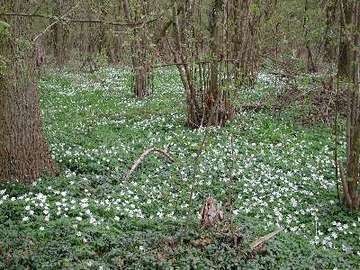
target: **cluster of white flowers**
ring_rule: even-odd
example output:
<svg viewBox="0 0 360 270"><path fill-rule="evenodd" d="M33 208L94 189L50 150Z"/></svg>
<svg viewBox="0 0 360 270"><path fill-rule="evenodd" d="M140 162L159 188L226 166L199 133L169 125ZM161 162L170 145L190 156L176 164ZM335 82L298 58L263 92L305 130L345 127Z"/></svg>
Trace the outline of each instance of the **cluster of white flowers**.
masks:
<svg viewBox="0 0 360 270"><path fill-rule="evenodd" d="M111 127L133 134L142 134L133 138L122 136L122 132L111 144L103 141L96 146L87 146L72 142L64 142L59 139L52 140L51 147L53 155L57 162L68 167L87 167L92 164L105 175L85 175L69 170L64 173L66 186L61 187L49 186L41 192L35 193L29 192L22 195L10 197L5 189L0 191L0 205L15 203L23 205L22 222L32 222L35 216L43 218L44 224L38 229L43 232L53 219L70 219L77 236L81 237L86 244L89 240L81 233L82 226L110 226L127 218L135 219L182 220L188 215L190 191L192 195L192 213L201 208L202 200L207 194L215 194L221 198L230 187L237 195L233 212L240 223L243 216L254 218L262 229L270 230L277 226L285 227L289 233L304 237L314 244L327 248L335 248L344 252L360 252L359 247L348 245L346 236L359 237L360 220L344 221L327 216L328 210L337 206L332 195L336 193L332 166L331 139L323 135L321 140L304 130L295 130L285 123L278 123L270 116L244 112L225 129L213 128L190 130L183 127L184 113L178 106L170 112L139 115L133 112L142 111L153 105L160 106L164 99L175 106L182 97L182 88L177 78L166 81L170 71L164 71L156 83L162 85L161 91L155 91L153 98L140 101L133 99L129 93L122 91L125 87L124 73L114 69L99 70L102 80L94 83L78 74L66 73L62 75L71 82L68 87L59 87L57 81L41 83L51 96L45 109L47 117L54 120L46 126L46 132L51 135L62 135L64 127L76 136L85 136L98 128ZM167 148L176 159L175 164L159 163L147 170L140 168L131 181L120 181L121 174L127 170L134 158L150 147ZM85 114L84 121L69 121L64 125L57 125L56 116L60 114ZM112 180L116 180L114 187L100 194L92 190L88 184L83 189L81 183L96 182L100 187L104 182L107 186ZM90 102L85 98L80 102L74 96L92 93L100 90L103 97ZM108 99L115 98L117 105L100 115ZM69 101L66 105L59 102L65 97ZM208 133L209 137L203 148L203 139ZM263 74L262 78L265 82L269 79ZM148 158L151 165L154 159Z"/></svg>

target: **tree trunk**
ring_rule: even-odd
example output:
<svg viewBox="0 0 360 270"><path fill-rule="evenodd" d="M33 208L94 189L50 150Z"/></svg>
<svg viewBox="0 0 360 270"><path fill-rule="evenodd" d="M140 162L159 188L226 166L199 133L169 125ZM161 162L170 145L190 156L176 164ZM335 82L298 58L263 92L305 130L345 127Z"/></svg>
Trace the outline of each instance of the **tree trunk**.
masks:
<svg viewBox="0 0 360 270"><path fill-rule="evenodd" d="M308 0L305 0L304 13L303 18L303 22L304 42L304 46L306 50L306 62L307 70L309 73L313 73L317 72L317 69L314 60L313 54L311 49L310 46L308 27L308 11L309 5Z"/></svg>
<svg viewBox="0 0 360 270"><path fill-rule="evenodd" d="M144 98L150 94L150 77L151 73L150 69L150 65L148 62L148 47L146 33L146 23L139 29L134 28L132 31L131 44L131 58L133 70L133 91L135 96L140 99ZM123 0L123 7L126 19L128 23L130 23L136 20L143 19L144 15L146 15L146 10L143 12L136 10L136 7L133 11L128 0ZM147 3L143 2L143 9L147 9Z"/></svg>
<svg viewBox="0 0 360 270"><path fill-rule="evenodd" d="M207 90L207 100L205 112L207 125L212 126L222 126L234 116L234 109L229 100L228 97L220 87L219 75L221 62L218 61L219 58L224 57L222 54L221 43L224 36L222 24L224 17L224 0L215 0L209 17L210 29L210 53L213 60L210 65L210 76L209 87Z"/></svg>
<svg viewBox="0 0 360 270"><path fill-rule="evenodd" d="M68 51L67 53L68 47L68 37L69 35L67 31L62 22L55 24L53 29L54 41L54 53L56 61L57 66L59 67L63 67L66 63L68 60ZM61 12L64 8L64 1L62 0L56 0L54 4L55 4L55 7L54 14L59 17L61 16Z"/></svg>
<svg viewBox="0 0 360 270"><path fill-rule="evenodd" d="M0 37L0 139L0 181L15 180L19 180L25 182L30 182L38 178L41 174L46 172L52 174L55 172L54 165L49 150L42 133L39 100L35 78L35 55L33 45L19 45L16 43L25 38L19 35L20 31L26 32L17 21L21 19L15 19L11 24L10 30L13 32Z"/></svg>
<svg viewBox="0 0 360 270"><path fill-rule="evenodd" d="M339 49L338 70L338 75L344 82L348 90L348 99L347 128L346 132L347 138L347 152L346 175L341 172L341 177L343 188L345 205L352 210L359 210L360 206L359 182L360 164L360 105L360 88L359 67L360 55L357 47L359 43L360 17L360 3L356 2L351 1L343 1L343 7L344 11L341 17L342 26L341 33L341 37Z"/></svg>
<svg viewBox="0 0 360 270"><path fill-rule="evenodd" d="M224 126L226 122L234 117L234 109L229 98L229 94L225 92L221 80L225 80L224 65L223 59L224 53L221 47L224 37L224 31L222 23L224 20L224 0L215 0L210 7L209 19L210 41L209 49L210 63L206 61L202 62L198 60L204 52L199 44L201 41L196 40L193 48L189 49L185 47L193 42L190 37L202 36L196 31L199 31L194 24L199 20L200 16L194 15L195 11L190 10L196 7L181 2L178 7L176 2L173 8L174 36L175 49L170 48L175 58L175 62L184 64L177 66L184 86L187 104L187 124L192 128L198 128L206 126ZM194 62L194 56L188 51L195 50L196 57ZM192 23L192 30L187 29L190 20Z"/></svg>

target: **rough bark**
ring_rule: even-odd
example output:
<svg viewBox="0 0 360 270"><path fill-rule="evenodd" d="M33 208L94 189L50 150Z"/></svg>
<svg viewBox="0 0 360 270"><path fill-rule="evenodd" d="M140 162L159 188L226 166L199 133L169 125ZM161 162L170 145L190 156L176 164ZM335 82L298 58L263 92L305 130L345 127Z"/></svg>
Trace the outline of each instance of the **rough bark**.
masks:
<svg viewBox="0 0 360 270"><path fill-rule="evenodd" d="M148 47L146 34L146 23L140 29L135 28L132 30L131 45L131 58L133 70L133 91L135 96L140 99L144 98L150 94L151 82L150 78L151 72L150 67L151 65L148 61ZM123 8L127 22L130 23L139 19L140 17L145 15L148 3L144 2L143 6L141 11L136 9L137 8L132 9L128 0L123 0Z"/></svg>
<svg viewBox="0 0 360 270"><path fill-rule="evenodd" d="M41 174L46 172L52 174L55 172L54 165L50 155L47 143L45 141L42 131L39 103L39 98L37 90L36 79L37 75L35 69L36 61L35 56L36 54L32 44L24 43L25 37L21 35L21 31L25 32L22 24L20 20L15 20L10 23L11 27L9 33L0 38L0 149L0 181L15 180L30 182L38 178ZM18 1L15 2L15 8L21 5Z"/></svg>
<svg viewBox="0 0 360 270"><path fill-rule="evenodd" d="M345 205L352 210L359 210L360 206L359 180L360 166L360 88L359 67L360 55L357 47L359 43L360 18L360 3L352 1L343 1L343 10L341 18L342 23L341 38L339 49L338 72L339 76L345 84L348 90L348 102L347 125L346 136L347 134L347 151L346 174L341 173Z"/></svg>
<svg viewBox="0 0 360 270"><path fill-rule="evenodd" d="M53 43L54 47L54 53L56 61L56 63L58 67L62 67L65 65L69 58L68 53L68 47L69 43L68 42L69 34L63 22L61 22L54 25L53 32L54 39ZM65 5L64 0L56 0L54 4L55 5L54 12L55 16L60 17L62 12L65 8L64 3Z"/></svg>

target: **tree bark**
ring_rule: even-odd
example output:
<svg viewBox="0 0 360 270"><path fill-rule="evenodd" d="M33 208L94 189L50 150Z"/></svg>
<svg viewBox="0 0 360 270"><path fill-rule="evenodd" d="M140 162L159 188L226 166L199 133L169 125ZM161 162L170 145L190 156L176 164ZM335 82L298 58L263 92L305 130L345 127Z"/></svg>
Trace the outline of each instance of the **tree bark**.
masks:
<svg viewBox="0 0 360 270"><path fill-rule="evenodd" d="M221 88L220 90L219 71L221 63L217 59L224 57L221 47L221 43L224 37L224 30L222 26L222 22L224 18L224 0L215 0L209 17L210 29L210 53L213 60L210 66L210 76L209 87L207 90L207 99L206 110L207 125L212 126L223 126L227 121L232 119L234 115L234 109L223 90Z"/></svg>
<svg viewBox="0 0 360 270"><path fill-rule="evenodd" d="M150 66L151 66L148 62L148 44L146 44L146 23L139 29L134 28L132 31L131 44L131 58L133 70L133 91L135 96L140 99L144 98L150 94L150 73L151 75ZM132 10L130 4L128 0L123 0L123 7L126 19L128 23L135 21L140 17L138 13L144 13L140 16L145 16L146 11L142 12L136 9ZM147 9L148 3L145 2L141 5L144 5L143 9Z"/></svg>
<svg viewBox="0 0 360 270"><path fill-rule="evenodd" d="M341 37L339 49L338 70L338 76L342 79L348 90L348 98L347 127L346 133L347 137L347 150L346 175L342 174L342 181L345 205L352 210L359 210L360 206L359 180L360 166L360 88L359 67L360 55L357 47L359 43L360 17L360 3L349 0L342 1L341 23L342 21Z"/></svg>
<svg viewBox="0 0 360 270"><path fill-rule="evenodd" d="M43 136L36 80L37 75L35 69L35 51L32 45L19 45L18 42L22 41L26 38L20 32L25 32L20 20L17 19L9 23L11 26L8 35L0 37L0 181L15 180L26 182L30 182L40 177L42 173L55 174L54 165L46 142ZM16 5L21 5L16 1Z"/></svg>
<svg viewBox="0 0 360 270"><path fill-rule="evenodd" d="M62 67L66 64L69 58L68 55L68 37L69 35L62 21L59 23L55 24L53 29L54 41L54 53L56 61L57 66L61 68ZM64 0L56 0L54 4L55 8L54 12L55 16L60 17L61 15L61 11L65 8L64 4Z"/></svg>

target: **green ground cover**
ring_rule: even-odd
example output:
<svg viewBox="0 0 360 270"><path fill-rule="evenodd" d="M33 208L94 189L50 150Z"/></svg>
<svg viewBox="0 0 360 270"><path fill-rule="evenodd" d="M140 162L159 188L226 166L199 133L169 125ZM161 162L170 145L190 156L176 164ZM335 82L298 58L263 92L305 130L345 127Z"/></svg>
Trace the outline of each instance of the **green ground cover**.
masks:
<svg viewBox="0 0 360 270"><path fill-rule="evenodd" d="M360 215L346 212L338 203L332 156L334 143L330 129L324 126L304 127L293 122L296 110L276 115L266 111L256 112L240 112L236 118L224 128L190 130L185 125L185 105L180 79L173 70L159 70L154 77L154 94L143 101L135 100L130 93L130 72L108 68L91 75L51 71L40 81L41 101L44 118L44 127L52 152L61 172L60 177L44 177L30 186L17 183L0 183L0 268L5 269L195 269L337 269L360 269ZM209 194L223 204L226 221L234 220L230 227L241 233L243 240L239 246L234 246L226 233L199 229L199 214L203 201ZM152 147L167 149L175 159L175 163L168 163L161 157L150 155L126 182L123 175L144 150ZM281 226L286 229L267 244L265 253L249 256L248 244L258 237L272 231ZM248 100L257 99L273 89L265 80L254 89L242 92L241 99ZM206 239L212 239L208 244L198 244Z"/></svg>

